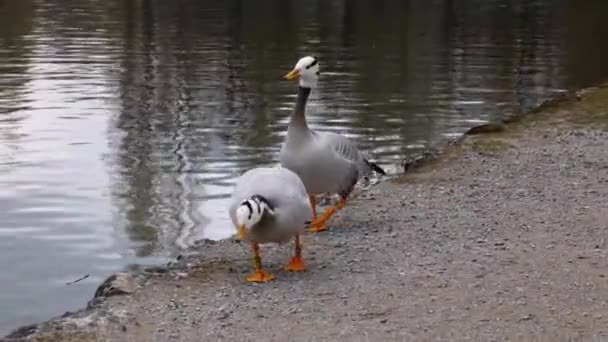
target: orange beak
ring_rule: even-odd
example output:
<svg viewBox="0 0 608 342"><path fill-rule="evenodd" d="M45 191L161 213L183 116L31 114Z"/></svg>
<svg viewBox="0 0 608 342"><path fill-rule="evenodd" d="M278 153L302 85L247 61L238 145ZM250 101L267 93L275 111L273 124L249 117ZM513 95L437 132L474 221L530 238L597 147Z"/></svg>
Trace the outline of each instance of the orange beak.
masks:
<svg viewBox="0 0 608 342"><path fill-rule="evenodd" d="M237 228L237 239L240 240L245 240L247 236L247 229L246 231L245 225L239 225Z"/></svg>
<svg viewBox="0 0 608 342"><path fill-rule="evenodd" d="M296 79L299 75L299 71L295 69L291 71L284 76L284 79L291 80Z"/></svg>

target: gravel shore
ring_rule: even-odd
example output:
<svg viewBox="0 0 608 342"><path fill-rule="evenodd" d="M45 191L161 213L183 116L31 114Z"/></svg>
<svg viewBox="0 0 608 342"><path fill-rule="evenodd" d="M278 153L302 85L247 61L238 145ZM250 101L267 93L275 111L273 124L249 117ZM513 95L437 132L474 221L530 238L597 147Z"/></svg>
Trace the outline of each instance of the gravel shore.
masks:
<svg viewBox="0 0 608 342"><path fill-rule="evenodd" d="M470 135L447 149L437 160L410 171L404 176L380 183L351 201L330 223L330 231L303 237L307 273L288 274L281 269L292 252L292 245L262 246L263 263L278 280L264 284L243 283L243 277L251 271L249 246L232 241L204 242L173 265L118 276L123 285L103 286L87 309L42 324L17 330L7 340L58 341L247 341L251 340L292 341L495 340L541 339L554 341L571 339L608 340L608 87L591 89L488 134Z"/></svg>

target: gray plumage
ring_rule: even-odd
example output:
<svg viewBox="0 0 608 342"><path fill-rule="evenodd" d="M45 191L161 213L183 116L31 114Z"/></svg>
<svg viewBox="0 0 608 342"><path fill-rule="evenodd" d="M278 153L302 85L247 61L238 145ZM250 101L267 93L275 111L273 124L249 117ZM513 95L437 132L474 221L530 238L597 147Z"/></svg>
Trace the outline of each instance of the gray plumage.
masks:
<svg viewBox="0 0 608 342"><path fill-rule="evenodd" d="M286 141L282 147L280 155L281 165L299 175L310 194L329 193L337 193L344 197L348 195L360 178L367 175L373 171L385 174L383 170L375 164L370 162L352 141L341 135L329 132L320 132L312 130L308 127L305 117L305 105L311 89L300 86L298 90L298 96L295 110L291 118Z"/></svg>
<svg viewBox="0 0 608 342"><path fill-rule="evenodd" d="M272 208L274 214L266 211L259 222L252 227L248 235L248 240L259 243L274 242L284 242L293 237L295 233L302 233L312 217L312 211L310 207L305 186L295 173L285 168L268 168L262 167L249 170L239 177L231 198L229 209L229 214L233 224L237 226L236 211L243 201L250 199L254 196L261 196Z"/></svg>

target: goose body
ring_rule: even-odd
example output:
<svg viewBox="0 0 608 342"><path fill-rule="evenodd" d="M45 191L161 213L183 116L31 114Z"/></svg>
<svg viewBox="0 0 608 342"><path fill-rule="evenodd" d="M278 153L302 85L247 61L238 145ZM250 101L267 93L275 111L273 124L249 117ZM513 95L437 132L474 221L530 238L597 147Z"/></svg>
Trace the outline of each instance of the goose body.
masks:
<svg viewBox="0 0 608 342"><path fill-rule="evenodd" d="M286 267L287 271L301 271L305 269L301 254L301 248L299 237L312 217L312 213L309 203L305 186L295 173L285 168L260 168L250 169L238 178L229 205L229 215L238 232L240 238L249 241L252 247L255 273L247 278L247 281L256 282L264 282L275 279L272 275L265 272L262 268L259 246L260 243L283 243L295 237L295 254Z"/></svg>
<svg viewBox="0 0 608 342"><path fill-rule="evenodd" d="M282 243L292 238L294 234L303 232L307 221L311 220L312 214L306 190L300 178L293 172L284 168L255 168L249 170L239 177L231 198L229 209L230 218L234 225L238 226L236 214L238 208L243 201L253 197L262 198L270 207L273 212L272 214L267 210L261 212L261 218L256 224L252 225L246 240L261 243ZM252 209L257 212L262 211L262 206L258 206L259 202L252 201Z"/></svg>
<svg viewBox="0 0 608 342"><path fill-rule="evenodd" d="M315 195L322 193L337 193L343 197L347 197L356 183L361 177L369 174L374 170L373 166L357 148L353 142L345 137L331 132L320 132L309 130L307 139L293 139L289 136L283 146L280 157L281 165L293 171L300 176L309 194Z"/></svg>
<svg viewBox="0 0 608 342"><path fill-rule="evenodd" d="M305 115L306 103L312 89L316 86L319 73L319 64L315 58L307 56L299 60L293 70L284 77L288 79L300 78L295 109L291 117L286 140L281 149L280 156L281 165L297 174L301 179L309 195L309 199L315 219L311 226L313 231L320 231L325 230L325 221L337 210L344 206L347 198L360 178L374 172L385 174L384 170L368 160L364 154L359 150L354 142L343 136L332 132L321 132L313 130L308 127ZM315 200L314 196L321 193L337 193L342 198L337 206L329 208L320 218L316 219Z"/></svg>

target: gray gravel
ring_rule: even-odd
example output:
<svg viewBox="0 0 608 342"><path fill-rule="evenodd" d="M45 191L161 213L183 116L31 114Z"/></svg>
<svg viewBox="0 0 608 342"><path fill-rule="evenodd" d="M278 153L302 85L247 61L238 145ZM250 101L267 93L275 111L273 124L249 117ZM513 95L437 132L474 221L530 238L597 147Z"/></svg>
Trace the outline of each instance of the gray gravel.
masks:
<svg viewBox="0 0 608 342"><path fill-rule="evenodd" d="M251 269L249 246L231 241L205 242L176 265L137 276L133 281L142 286L131 294L115 296L91 304L91 308L62 321L60 334L43 335L59 326L51 323L38 327L41 340L178 341L253 340L290 341L341 341L436 340L573 339L599 340L608 338L608 132L584 127L559 127L546 123L512 132L470 137L438 163L423 168L404 177L379 184L352 201L332 222L328 232L304 236L304 253L309 271L292 275L281 270L292 252L291 245L263 247L263 262L278 280L264 284L248 284L242 280Z"/></svg>

